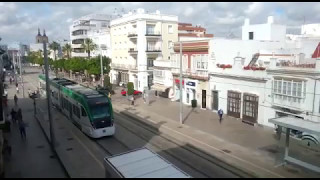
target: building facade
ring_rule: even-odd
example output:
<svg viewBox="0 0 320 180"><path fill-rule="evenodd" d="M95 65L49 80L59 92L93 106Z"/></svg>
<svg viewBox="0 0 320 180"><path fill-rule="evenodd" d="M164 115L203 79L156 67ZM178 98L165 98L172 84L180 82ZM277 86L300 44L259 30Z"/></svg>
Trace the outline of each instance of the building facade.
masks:
<svg viewBox="0 0 320 180"><path fill-rule="evenodd" d="M203 86L202 89L206 86L206 80L202 78L208 78L206 73L207 69L207 65L204 65L201 73L200 63L206 64L208 53L208 45L209 39L213 38L213 34L206 34L206 29L202 27L198 26L192 26L192 24L186 23L178 23L178 40L182 42L183 60L183 72L186 78L189 77L188 81L189 83L186 82L186 86L183 90L184 95L185 94L183 102L190 104L192 99L196 99L199 103L203 102L201 98L196 93L196 92L200 93L202 91L199 85ZM179 99L180 88L179 87L179 78L177 78L179 72L180 66L180 44L175 41L171 47L172 51L169 60L156 60L154 68L154 84L152 88L154 90L161 96L170 98L174 101ZM203 60L203 62L199 62L199 67L197 67L198 59Z"/></svg>
<svg viewBox="0 0 320 180"><path fill-rule="evenodd" d="M130 12L117 19L111 20L111 30L112 56L111 73L110 71L111 82L114 84L133 82L135 89L142 91L146 88L150 89L153 83L153 76L154 60L169 60L171 51L170 47L172 43L178 40L178 16L165 15L161 14L159 10L154 13L147 13L142 9L138 9L133 12Z"/></svg>
<svg viewBox="0 0 320 180"><path fill-rule="evenodd" d="M110 22L115 16L104 14L89 14L91 15L84 16L74 21L72 25L69 27L70 31L71 49L72 47L71 57L88 57L88 54L82 46L86 38L91 38L98 47L95 51L90 52L92 56L96 56L101 54L100 49L104 55L110 56L110 35L109 31L110 27Z"/></svg>

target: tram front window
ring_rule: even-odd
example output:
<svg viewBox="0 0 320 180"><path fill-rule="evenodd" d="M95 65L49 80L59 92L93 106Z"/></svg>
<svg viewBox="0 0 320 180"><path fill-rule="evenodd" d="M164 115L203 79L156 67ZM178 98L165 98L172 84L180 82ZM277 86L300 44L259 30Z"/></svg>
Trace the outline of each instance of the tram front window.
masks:
<svg viewBox="0 0 320 180"><path fill-rule="evenodd" d="M98 104L100 105L96 105L92 107L91 108L92 114L94 118L109 117L110 115L109 109L109 105L107 104Z"/></svg>

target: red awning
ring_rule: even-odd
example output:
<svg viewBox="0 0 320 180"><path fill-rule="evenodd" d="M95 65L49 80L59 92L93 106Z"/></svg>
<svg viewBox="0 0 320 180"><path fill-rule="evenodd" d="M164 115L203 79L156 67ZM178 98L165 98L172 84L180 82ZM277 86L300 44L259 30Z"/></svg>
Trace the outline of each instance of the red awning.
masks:
<svg viewBox="0 0 320 180"><path fill-rule="evenodd" d="M180 80L179 79L175 79L175 83L178 84L180 84ZM184 80L182 80L182 84L184 85Z"/></svg>

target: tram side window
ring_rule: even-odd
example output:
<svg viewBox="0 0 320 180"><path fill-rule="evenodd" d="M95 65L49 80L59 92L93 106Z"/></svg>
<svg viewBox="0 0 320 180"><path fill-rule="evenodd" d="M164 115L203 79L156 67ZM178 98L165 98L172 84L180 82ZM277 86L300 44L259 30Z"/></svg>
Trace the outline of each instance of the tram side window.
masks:
<svg viewBox="0 0 320 180"><path fill-rule="evenodd" d="M87 116L86 112L82 106L81 109L82 116L86 117Z"/></svg>
<svg viewBox="0 0 320 180"><path fill-rule="evenodd" d="M74 115L76 115L79 119L80 117L80 110L77 106L73 105L73 111Z"/></svg>

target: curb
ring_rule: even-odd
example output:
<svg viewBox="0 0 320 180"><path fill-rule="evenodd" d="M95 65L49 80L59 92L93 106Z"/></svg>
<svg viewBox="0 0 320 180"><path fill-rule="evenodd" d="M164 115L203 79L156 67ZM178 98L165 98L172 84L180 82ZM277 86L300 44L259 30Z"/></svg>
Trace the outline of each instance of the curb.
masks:
<svg viewBox="0 0 320 180"><path fill-rule="evenodd" d="M214 155L209 154L200 148L196 150L196 152L197 151L216 160L216 165L228 170L236 175L237 175L243 178L255 178L259 177L258 175L254 173L235 165L233 165L225 161L220 157L218 157ZM152 125L146 122L139 117L135 117L134 115L122 111L117 108L114 108L115 111L116 109L116 113L121 114L125 116L129 117L133 120L137 121L143 124L152 129L152 131L156 128ZM170 138L174 142L182 142L173 136L166 132L162 130L158 130L163 133ZM191 147L186 148L191 151L197 154L194 149L195 148ZM164 137L164 138L168 139L165 137Z"/></svg>
<svg viewBox="0 0 320 180"><path fill-rule="evenodd" d="M35 114L34 116L38 123L42 131L45 136L46 140L47 138L48 144L49 144L52 151L57 158L60 164L61 165L64 172L67 177L67 178L71 178L71 177L63 163L59 156L55 150L50 144L51 144L51 142L47 134L41 124L37 116Z"/></svg>

